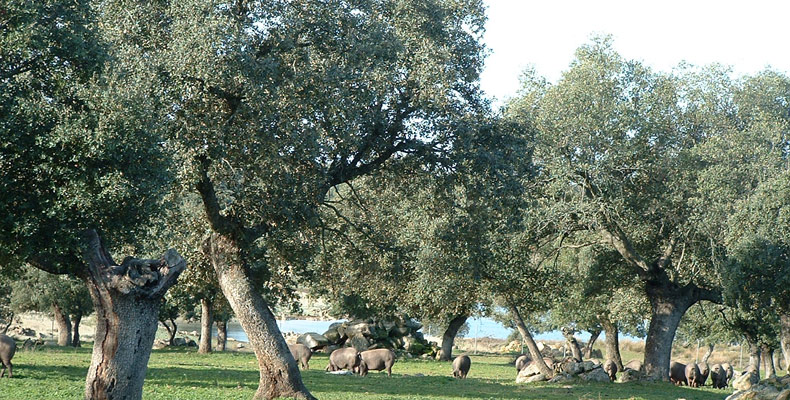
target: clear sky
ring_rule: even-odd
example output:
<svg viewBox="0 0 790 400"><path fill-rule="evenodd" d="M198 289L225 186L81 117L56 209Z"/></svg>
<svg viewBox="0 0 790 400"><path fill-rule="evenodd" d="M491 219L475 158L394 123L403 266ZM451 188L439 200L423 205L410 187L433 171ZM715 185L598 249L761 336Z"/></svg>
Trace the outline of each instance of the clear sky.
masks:
<svg viewBox="0 0 790 400"><path fill-rule="evenodd" d="M572 60L575 49L588 41L592 34L609 34L613 36L615 49L625 58L638 60L660 71L669 71L682 61L697 65L718 63L731 66L736 74L751 74L769 67L787 73L790 69L790 0L750 0L744 1L674 0L632 1L608 0L485 0L488 16L484 40L490 51L481 80L482 87L490 97L501 101L516 94L520 73L531 64L541 76L555 83Z"/></svg>

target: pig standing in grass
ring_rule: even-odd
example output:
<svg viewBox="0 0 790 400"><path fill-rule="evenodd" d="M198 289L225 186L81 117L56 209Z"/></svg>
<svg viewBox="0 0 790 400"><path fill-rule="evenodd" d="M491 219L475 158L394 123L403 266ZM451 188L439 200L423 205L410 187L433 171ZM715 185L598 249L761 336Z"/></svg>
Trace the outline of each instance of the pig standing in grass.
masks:
<svg viewBox="0 0 790 400"><path fill-rule="evenodd" d="M309 370L309 361L312 355L312 350L303 344L298 344L294 344L288 345L290 351L294 359L300 362L302 369Z"/></svg>
<svg viewBox="0 0 790 400"><path fill-rule="evenodd" d="M453 368L453 377L463 379L465 379L468 373L470 368L471 362L470 358L466 355L461 355L456 357L452 364Z"/></svg>
<svg viewBox="0 0 790 400"><path fill-rule="evenodd" d="M391 376L391 370L395 360L395 354L392 350L386 349L375 349L360 352L361 360L359 367L359 372L360 376L366 376L369 370L375 370L377 371L386 370L388 375Z"/></svg>
<svg viewBox="0 0 790 400"><path fill-rule="evenodd" d="M326 369L328 371L336 371L344 369L353 372L359 366L361 359L360 353L354 347L347 347L345 348L341 348L334 351L330 354L329 360L329 364Z"/></svg>
<svg viewBox="0 0 790 400"><path fill-rule="evenodd" d="M16 344L14 340L8 336L0 333L0 363L2 361L3 369L0 373L0 378L4 375L6 368L8 371L8 377L11 378L12 376L12 367L11 360L15 354L16 348Z"/></svg>
<svg viewBox="0 0 790 400"><path fill-rule="evenodd" d="M618 367L615 361L611 360L607 360L603 365L603 370L606 372L610 379L610 381L614 381L616 378L616 374L618 371Z"/></svg>

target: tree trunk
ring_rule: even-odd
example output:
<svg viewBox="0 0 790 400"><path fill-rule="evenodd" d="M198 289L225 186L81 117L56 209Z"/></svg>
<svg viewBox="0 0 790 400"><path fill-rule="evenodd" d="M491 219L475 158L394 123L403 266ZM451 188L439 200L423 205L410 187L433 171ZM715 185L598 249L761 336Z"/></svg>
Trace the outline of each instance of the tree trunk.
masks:
<svg viewBox="0 0 790 400"><path fill-rule="evenodd" d="M171 325L168 325L168 320L159 320L166 329L169 335L169 339L168 344L170 346L174 346L174 340L177 333L177 325L175 321L176 320L170 319L169 321Z"/></svg>
<svg viewBox="0 0 790 400"><path fill-rule="evenodd" d="M227 321L219 321L219 319L216 323L218 332L217 337L217 348L216 346L217 351L225 351L227 340Z"/></svg>
<svg viewBox="0 0 790 400"><path fill-rule="evenodd" d="M210 353L212 344L212 335L213 315L212 302L205 298L201 300L201 333L198 353Z"/></svg>
<svg viewBox="0 0 790 400"><path fill-rule="evenodd" d="M774 353L774 349L771 347L763 344L762 349L762 355L763 361L765 368L765 378L776 378L776 373L773 359Z"/></svg>
<svg viewBox="0 0 790 400"><path fill-rule="evenodd" d="M58 327L58 340L57 342L58 346L71 346L71 322L67 314L62 310L58 304L53 303L53 308L54 320Z"/></svg>
<svg viewBox="0 0 790 400"><path fill-rule="evenodd" d="M690 306L694 304L698 298L697 294L698 288L691 285L680 287L670 281L665 271L661 270L657 275L645 282L646 294L651 303L651 318L645 344L645 356L644 363L646 374L658 380L667 381L669 376L669 368L673 342L677 328L682 317Z"/></svg>
<svg viewBox="0 0 790 400"><path fill-rule="evenodd" d="M790 314L780 314L780 342L782 353L784 359L785 365L785 370L790 374Z"/></svg>
<svg viewBox="0 0 790 400"><path fill-rule="evenodd" d="M86 237L88 245L84 251L88 267L86 279L96 313L96 330L91 364L86 378L85 399L141 399L144 380L158 322L159 306L164 293L176 282L178 276L184 270L186 263L173 249L165 252L160 260L146 260L127 257L120 266L116 264L105 249L96 231L88 231Z"/></svg>
<svg viewBox="0 0 790 400"><path fill-rule="evenodd" d="M82 318L82 314L81 312L74 315L72 319L73 327L72 347L81 347L79 328L80 323Z"/></svg>
<svg viewBox="0 0 790 400"><path fill-rule="evenodd" d="M703 363L708 363L708 361L712 354L714 350L714 344L708 343L706 345L707 349L705 354L703 355L702 360Z"/></svg>
<svg viewBox="0 0 790 400"><path fill-rule="evenodd" d="M571 351L571 354L574 360L578 362L582 361L582 355L580 346L577 340L574 336L575 331L569 328L563 327L561 331L566 340L567 343Z"/></svg>
<svg viewBox="0 0 790 400"><path fill-rule="evenodd" d="M751 340L747 336L747 342L749 346L749 362L746 370L750 370L759 376L760 374L761 350L760 346L756 342Z"/></svg>
<svg viewBox="0 0 790 400"><path fill-rule="evenodd" d="M619 371L623 371L624 368L619 348L619 327L608 318L601 318L601 324L604 329L605 334L606 352L606 359L614 361L617 366Z"/></svg>
<svg viewBox="0 0 790 400"><path fill-rule="evenodd" d="M585 346L584 351L584 357L589 358L587 359L592 358L592 354L594 347L594 345L598 338L602 330L598 329L594 329L589 331L591 335L590 339Z"/></svg>
<svg viewBox="0 0 790 400"><path fill-rule="evenodd" d="M450 322L447 328L444 332L442 338L440 361L453 361L452 352L455 338L458 332L468 318L469 315L463 314L454 317Z"/></svg>
<svg viewBox="0 0 790 400"><path fill-rule="evenodd" d="M274 316L248 275L248 270L244 265L240 247L234 241L214 233L204 244L204 251L208 255L216 272L221 289L242 326L256 355L260 373L259 385L253 399L272 399L282 397L291 397L299 399L315 399L303 384L299 369L278 327Z"/></svg>
<svg viewBox="0 0 790 400"><path fill-rule="evenodd" d="M526 342L528 348L532 359L537 365L541 372L547 379L553 377L554 371L549 368L543 360L543 356L537 346L523 319L520 314L518 309L515 305L511 305L510 310L513 316L515 324L525 342Z"/></svg>

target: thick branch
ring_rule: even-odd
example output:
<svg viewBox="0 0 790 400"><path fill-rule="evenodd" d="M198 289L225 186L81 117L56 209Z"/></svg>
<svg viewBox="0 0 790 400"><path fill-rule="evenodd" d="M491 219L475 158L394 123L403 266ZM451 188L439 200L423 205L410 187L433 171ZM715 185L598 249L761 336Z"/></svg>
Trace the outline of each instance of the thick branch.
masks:
<svg viewBox="0 0 790 400"><path fill-rule="evenodd" d="M603 239L610 243L626 261L630 265L637 269L637 273L641 276L645 274L649 270L649 266L639 254L635 250L626 236L624 232L615 225L611 232L605 228L598 229L603 237Z"/></svg>

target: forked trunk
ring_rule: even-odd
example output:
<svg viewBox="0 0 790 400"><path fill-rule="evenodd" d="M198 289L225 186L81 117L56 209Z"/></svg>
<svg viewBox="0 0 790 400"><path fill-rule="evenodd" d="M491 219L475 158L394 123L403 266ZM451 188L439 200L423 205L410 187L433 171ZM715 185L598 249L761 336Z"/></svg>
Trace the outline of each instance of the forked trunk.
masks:
<svg viewBox="0 0 790 400"><path fill-rule="evenodd" d="M560 329L562 333L565 338L569 348L570 348L571 354L574 360L578 362L582 361L582 355L580 346L577 340L574 336L575 331L569 328L564 328Z"/></svg>
<svg viewBox="0 0 790 400"><path fill-rule="evenodd" d="M247 274L247 270L242 263L241 253L237 244L222 236L215 234L204 243L204 251L208 254L223 292L246 334L257 358L260 374L259 385L253 399L271 399L285 397L300 399L315 399L303 384L299 369L277 325L275 317Z"/></svg>
<svg viewBox="0 0 790 400"><path fill-rule="evenodd" d="M693 288L686 286L680 288L669 281L665 274L659 282L653 281L646 282L646 291L651 304L651 319L645 344L645 356L644 363L646 374L657 380L667 381L669 376L669 367L673 341L680 321L685 312L695 301L692 296Z"/></svg>
<svg viewBox="0 0 790 400"><path fill-rule="evenodd" d="M771 346L764 345L762 348L762 352L763 364L765 368L765 378L775 378L776 374L773 356L774 356L774 350Z"/></svg>
<svg viewBox="0 0 790 400"><path fill-rule="evenodd" d="M82 313L76 313L72 319L73 327L72 334L73 332L72 341L72 347L81 347L79 328L82 317Z"/></svg>
<svg viewBox="0 0 790 400"><path fill-rule="evenodd" d="M591 335L590 339L585 346L583 354L585 358L592 358L592 354L594 347L594 345L598 338L601 332L600 328L589 331Z"/></svg>
<svg viewBox="0 0 790 400"><path fill-rule="evenodd" d="M198 353L210 353L212 344L212 335L213 315L212 302L205 298L201 300L201 333Z"/></svg>
<svg viewBox="0 0 790 400"><path fill-rule="evenodd" d="M217 329L217 348L216 346L217 351L225 351L226 347L227 339L227 321L216 321Z"/></svg>
<svg viewBox="0 0 790 400"><path fill-rule="evenodd" d="M67 314L61 308L57 303L53 303L53 308L54 320L58 327L58 339L57 344L60 346L71 346L71 322Z"/></svg>
<svg viewBox="0 0 790 400"><path fill-rule="evenodd" d="M88 245L85 252L88 269L86 279L96 312L96 330L91 364L86 378L85 399L141 399L144 379L158 321L159 307L163 294L175 283L178 276L185 268L186 262L173 250L166 251L160 260L148 260L126 257L120 266L112 260L95 231L90 231L86 234Z"/></svg>
<svg viewBox="0 0 790 400"><path fill-rule="evenodd" d="M5 334L6 334L8 330L13 322L14 317L15 313L10 313L10 315L4 325L0 326L0 333Z"/></svg>
<svg viewBox="0 0 790 400"><path fill-rule="evenodd" d="M518 309L515 305L511 305L510 310L517 328L526 343L532 359L537 365L542 374L547 378L553 377L554 371L547 366L539 349L527 327Z"/></svg>
<svg viewBox="0 0 790 400"><path fill-rule="evenodd" d="M453 361L452 352L455 338L458 332L468 318L469 315L463 314L454 317L450 322L447 328L444 332L442 338L440 361Z"/></svg>
<svg viewBox="0 0 790 400"><path fill-rule="evenodd" d="M617 325L607 318L601 318L601 324L604 329L605 334L606 352L606 359L614 361L617 366L619 371L623 371L624 368L619 348L619 329Z"/></svg>

